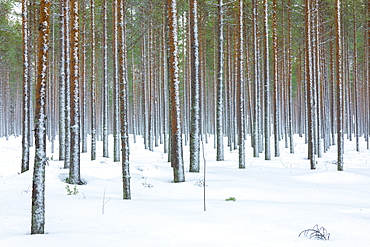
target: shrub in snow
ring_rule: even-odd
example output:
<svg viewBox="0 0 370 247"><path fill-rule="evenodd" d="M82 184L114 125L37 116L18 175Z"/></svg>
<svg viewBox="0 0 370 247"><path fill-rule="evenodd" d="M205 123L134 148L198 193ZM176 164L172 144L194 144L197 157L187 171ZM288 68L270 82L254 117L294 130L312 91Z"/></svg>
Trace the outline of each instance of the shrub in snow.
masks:
<svg viewBox="0 0 370 247"><path fill-rule="evenodd" d="M154 186L150 183L147 183L146 179L147 181L147 177L143 177L144 181L143 183L142 181L142 185L147 188L150 188Z"/></svg>
<svg viewBox="0 0 370 247"><path fill-rule="evenodd" d="M209 186L205 184L203 177L199 178L198 181L193 185L195 186L202 187L206 186L205 187Z"/></svg>
<svg viewBox="0 0 370 247"><path fill-rule="evenodd" d="M68 186L70 185L66 185L66 187L65 187L67 191L67 195L77 195L79 192L77 188L77 186L74 186L73 190Z"/></svg>
<svg viewBox="0 0 370 247"><path fill-rule="evenodd" d="M234 197L230 197L224 200L227 201L231 201L235 202L236 200L236 198Z"/></svg>
<svg viewBox="0 0 370 247"><path fill-rule="evenodd" d="M299 237L303 236L307 237L311 239L324 240L329 240L330 236L330 235L324 227L320 227L320 229L317 224L311 229L309 229L302 231L299 235Z"/></svg>

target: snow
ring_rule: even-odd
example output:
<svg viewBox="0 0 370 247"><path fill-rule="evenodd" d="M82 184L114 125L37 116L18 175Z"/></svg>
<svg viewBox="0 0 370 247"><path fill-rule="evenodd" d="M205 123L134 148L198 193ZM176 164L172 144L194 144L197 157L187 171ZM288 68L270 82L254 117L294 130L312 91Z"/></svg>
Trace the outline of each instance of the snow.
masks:
<svg viewBox="0 0 370 247"><path fill-rule="evenodd" d="M30 235L31 217L32 163L29 172L19 174L21 166L21 138L10 137L8 141L4 138L0 138L0 223L0 241L2 246L177 246L333 246L368 246L370 241L370 191L370 151L366 149L366 143L361 139L360 153L355 151L355 142L345 142L344 171L338 173L336 163L336 147L332 147L322 158L317 158L317 170L311 170L307 155L307 146L303 144L304 138L295 138L295 154L291 154L281 146L281 157L266 161L262 158L253 158L253 149L247 145L246 156L246 169L238 169L238 151L225 151L225 161L215 161L216 153L212 143L204 144L207 170L206 191L207 212L203 212L203 188L195 185L202 177L201 173L186 173L186 183L172 183L173 173L166 155L162 153L163 146L155 147L153 152L144 149L143 140L137 136L137 143L130 142L131 151L130 160L132 200L122 200L121 163L102 157L102 142L97 142L97 160L91 162L89 153L81 153L81 178L88 184L75 186L79 193L75 195L67 195L65 179L68 175L68 170L63 168L63 161L55 161L58 151L51 155L49 144L47 153L49 160L46 169L46 222L44 235ZM298 236L301 231L311 228L316 224L325 227L330 234L330 241L314 240ZM189 164L188 147L184 147L185 164ZM224 200L235 196L236 202ZM68 185L72 191L75 185ZM202 171L204 162L202 158L201 165ZM111 135L110 144L114 143ZM30 153L34 155L34 147Z"/></svg>

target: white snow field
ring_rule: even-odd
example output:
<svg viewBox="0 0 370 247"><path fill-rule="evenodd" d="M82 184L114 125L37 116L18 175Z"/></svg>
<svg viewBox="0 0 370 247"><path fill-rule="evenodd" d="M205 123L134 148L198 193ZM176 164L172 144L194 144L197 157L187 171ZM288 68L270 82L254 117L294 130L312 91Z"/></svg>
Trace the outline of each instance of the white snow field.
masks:
<svg viewBox="0 0 370 247"><path fill-rule="evenodd" d="M212 143L205 144L206 176L206 211L203 210L203 187L196 186L204 175L186 172L186 183L172 183L172 170L167 160L167 155L162 152L163 146L156 147L154 152L145 151L142 139L138 137L137 143L131 142L131 151L130 162L132 200L122 200L121 163L102 157L102 143L98 143L97 161L90 161L90 153L82 154L81 171L82 179L88 184L76 186L77 195L67 195L66 183L62 180L69 174L61 161L56 161L58 150L52 155L48 144L49 164L46 168L46 214L45 235L30 235L31 221L32 159L30 171L19 175L21 164L21 138L10 137L9 140L0 137L0 246L22 247L97 246L111 247L116 246L160 246L206 246L261 246L272 247L285 246L366 247L370 245L370 151L366 149L366 143L361 139L361 152L355 152L355 142L346 141L343 172L336 171L336 147L334 146L321 158L317 159L317 170L310 170L307 158L307 148L302 138L296 138L295 154L289 154L289 149L285 149L281 142L281 158L273 157L271 161L265 161L262 154L257 158L253 158L249 140L247 140L246 160L246 169L242 170L238 169L238 150L230 152L225 144L225 162L215 162L216 155ZM301 231L311 228L316 225L324 227L330 235L330 240L316 240L298 236ZM188 171L188 147L184 147L185 166ZM232 196L236 201L225 201ZM73 185L69 185L70 191L75 189ZM103 199L105 204L103 213ZM202 157L202 170L204 165Z"/></svg>

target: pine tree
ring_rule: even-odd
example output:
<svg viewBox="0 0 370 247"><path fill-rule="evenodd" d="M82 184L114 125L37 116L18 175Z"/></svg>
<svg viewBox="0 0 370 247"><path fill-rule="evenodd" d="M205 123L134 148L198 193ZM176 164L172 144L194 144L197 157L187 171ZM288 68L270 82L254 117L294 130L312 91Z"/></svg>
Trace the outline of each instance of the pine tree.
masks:
<svg viewBox="0 0 370 247"><path fill-rule="evenodd" d="M335 16L336 52L336 72L337 94L337 152L337 167L338 171L343 171L343 165L344 161L343 160L344 147L343 124L343 94L342 71L342 45L341 38L342 40L341 31L341 0L336 0L335 11Z"/></svg>
<svg viewBox="0 0 370 247"><path fill-rule="evenodd" d="M197 0L190 0L190 36L191 58L191 107L190 140L190 172L199 172L200 168L200 94L200 72L199 49L198 26L198 11Z"/></svg>
<svg viewBox="0 0 370 247"><path fill-rule="evenodd" d="M80 72L79 63L79 36L79 7L78 0L70 0L70 6L71 26L70 30L71 34L71 55L70 59L71 63L71 78L70 80L71 84L70 88L71 102L71 146L70 144L71 150L70 168L69 177L69 183L74 184L81 184L80 171L80 115L79 78L79 70Z"/></svg>
<svg viewBox="0 0 370 247"><path fill-rule="evenodd" d="M174 174L174 182L185 182L183 155L182 138L180 116L180 104L179 79L178 56L177 12L177 5L176 0L167 0L168 13L169 35L169 77L171 105L171 164L173 168Z"/></svg>
<svg viewBox="0 0 370 247"><path fill-rule="evenodd" d="M49 22L50 16L50 1L46 0L41 0L40 5L40 12L38 40L37 67L36 99L35 126L35 156L33 177L32 196L32 211L31 234L44 234L45 216L45 167L47 162L46 151L46 87L48 75L48 62L49 40L50 26Z"/></svg>
<svg viewBox="0 0 370 247"><path fill-rule="evenodd" d="M265 127L264 131L265 143L265 160L269 160L271 159L270 136L271 131L270 118L270 114L271 110L270 109L271 105L270 100L270 91L269 68L269 36L268 29L269 31L268 22L268 0L265 0L264 5L264 38L265 42L264 51L264 86L264 98L265 102L264 107L264 114L265 114L264 118L265 122L264 123Z"/></svg>
<svg viewBox="0 0 370 247"><path fill-rule="evenodd" d="M60 52L59 61L59 160L65 160L65 140L66 136L65 107L65 98L66 88L65 90L66 83L65 76L66 78L65 69L65 64L66 66L65 59L65 29L66 31L65 22L65 6L64 1L60 1L60 43L59 48Z"/></svg>
<svg viewBox="0 0 370 247"><path fill-rule="evenodd" d="M96 160L96 137L97 133L96 132L97 128L96 123L96 93L97 95L96 88L96 60L95 41L96 43L95 36L95 0L91 0L91 9L90 7L91 15L91 28L90 26L91 34L90 32L91 38L91 83L90 87L91 87L90 91L91 97L91 148L91 160Z"/></svg>
<svg viewBox="0 0 370 247"><path fill-rule="evenodd" d="M107 0L104 0L103 3L103 83L103 97L102 101L103 105L103 113L102 111L103 117L103 157L109 158L108 145L108 47L107 40L108 42L107 27Z"/></svg>
<svg viewBox="0 0 370 247"><path fill-rule="evenodd" d="M122 164L123 193L123 199L131 199L130 178L131 178L129 168L129 153L128 118L128 88L126 64L126 34L125 32L126 0L118 0L119 12L118 20L119 24L119 32L118 36L119 40L119 69L120 91L120 113L121 135Z"/></svg>
<svg viewBox="0 0 370 247"><path fill-rule="evenodd" d="M237 97L238 113L238 134L239 156L239 168L244 170L245 166L245 116L244 111L245 113L244 104L245 106L244 100L245 96L244 91L245 84L244 86L244 41L243 28L244 30L243 21L243 0L239 0L238 5L238 27L237 34L238 32L237 63L237 89L238 93Z"/></svg>
<svg viewBox="0 0 370 247"><path fill-rule="evenodd" d="M223 67L224 59L224 18L224 11L223 0L218 0L218 29L217 60L217 92L216 101L217 99L216 108L216 134L217 152L216 161L224 161L224 155L223 132L223 103L224 91L223 93L224 83Z"/></svg>
<svg viewBox="0 0 370 247"><path fill-rule="evenodd" d="M30 73L29 72L29 49L28 51L29 43L28 45L29 39L28 37L29 33L29 22L28 18L29 0L22 0L22 26L23 48L23 111L22 134L22 160L21 171L22 173L29 170L29 158L30 154L29 145L30 125L29 121L30 111L31 110L29 98L30 97L29 82Z"/></svg>
<svg viewBox="0 0 370 247"><path fill-rule="evenodd" d="M114 162L120 162L120 141L119 136L120 138L119 129L120 128L119 121L120 121L119 114L119 72L118 51L119 47L118 46L118 5L117 0L114 0L113 3L113 109L114 107L113 114L113 128L114 148L114 152L113 156L114 158Z"/></svg>

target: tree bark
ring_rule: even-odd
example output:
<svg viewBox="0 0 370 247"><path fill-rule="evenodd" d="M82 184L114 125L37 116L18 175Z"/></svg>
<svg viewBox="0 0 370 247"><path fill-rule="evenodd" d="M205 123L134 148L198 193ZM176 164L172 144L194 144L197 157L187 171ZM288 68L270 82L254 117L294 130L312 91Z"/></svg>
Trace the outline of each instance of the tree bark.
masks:
<svg viewBox="0 0 370 247"><path fill-rule="evenodd" d="M96 160L96 106L96 83L95 79L96 75L96 70L95 66L96 66L95 44L95 0L91 0L91 54L91 160Z"/></svg>
<svg viewBox="0 0 370 247"><path fill-rule="evenodd" d="M223 132L223 103L224 91L223 93L224 83L223 67L224 59L224 30L223 32L224 24L224 12L223 1L219 0L218 3L218 45L217 50L218 48L217 67L217 93L216 100L217 98L216 120L217 151L216 160L219 161L224 161L224 155Z"/></svg>
<svg viewBox="0 0 370 247"><path fill-rule="evenodd" d="M126 0L118 0L119 10L119 45L119 69L120 91L120 113L121 135L122 164L123 193L123 199L131 199L130 179L129 160L129 145L128 122L128 89L126 63L126 43L125 22Z"/></svg>
<svg viewBox="0 0 370 247"><path fill-rule="evenodd" d="M70 44L71 40L70 36L71 34L70 30L71 24L70 18L71 8L69 0L65 0L64 4L65 10L65 40L64 38L65 44L64 43L65 49L64 57L65 67L65 107L65 151L64 168L66 169L70 168L71 156L71 95L70 90L71 84L70 79L71 81L71 59L70 61L71 55L71 48Z"/></svg>
<svg viewBox="0 0 370 247"><path fill-rule="evenodd" d="M109 158L108 145L108 49L107 38L108 40L107 31L107 0L104 0L103 3L103 83L103 117L103 157Z"/></svg>
<svg viewBox="0 0 370 247"><path fill-rule="evenodd" d="M273 69L274 81L274 141L275 157L279 157L280 155L279 138L279 124L280 120L279 116L279 112L280 106L279 108L278 87L278 46L277 25L277 0L273 0L272 22L273 28L273 55L274 53L273 59L274 65Z"/></svg>
<svg viewBox="0 0 370 247"><path fill-rule="evenodd" d="M306 23L306 40L305 38L306 44L306 74L307 98L308 104L307 102L308 128L308 157L310 160L310 165L311 169L316 169L316 166L314 150L315 145L314 144L314 121L313 116L314 112L313 105L313 97L314 97L312 88L313 86L312 69L312 58L311 25L311 0L305 0L306 16L305 25Z"/></svg>
<svg viewBox="0 0 370 247"><path fill-rule="evenodd" d="M271 159L270 136L271 131L270 118L271 107L270 98L270 91L269 68L269 45L268 22L268 0L265 0L264 7L264 37L265 41L264 54L264 81L265 79L264 88L264 102L265 100L264 109L265 127L264 131L265 143L265 160L269 160Z"/></svg>
<svg viewBox="0 0 370 247"><path fill-rule="evenodd" d="M253 55L254 67L254 110L253 133L253 148L254 152L253 157L259 157L260 147L260 118L261 114L260 101L260 88L259 63L258 30L258 0L252 0L253 15L253 19L252 17L253 23L253 47L254 51Z"/></svg>
<svg viewBox="0 0 370 247"><path fill-rule="evenodd" d="M199 49L198 26L198 11L197 0L190 0L190 36L191 58L191 112L190 135L190 172L200 172L200 72Z"/></svg>
<svg viewBox="0 0 370 247"><path fill-rule="evenodd" d="M244 89L245 85L244 84L244 36L243 31L244 27L243 22L243 0L239 0L238 5L238 27L237 34L238 32L237 66L237 94L238 118L238 134L239 156L239 168L244 170L245 166L245 104L244 100L245 96Z"/></svg>
<svg viewBox="0 0 370 247"><path fill-rule="evenodd" d="M44 234L45 216L45 166L47 162L46 151L46 87L48 71L48 61L49 39L50 28L49 24L50 14L50 1L46 0L41 0L40 5L40 15L38 40L37 73L36 94L35 131L35 156L33 177L32 198L32 215L31 234Z"/></svg>
<svg viewBox="0 0 370 247"><path fill-rule="evenodd" d="M183 157L182 137L181 128L180 103L179 80L178 55L178 45L177 22L177 7L176 0L167 0L168 13L169 35L169 74L170 78L169 85L170 83L171 111L171 164L173 168L174 174L174 182L184 182L185 180Z"/></svg>
<svg viewBox="0 0 370 247"><path fill-rule="evenodd" d="M22 46L23 50L23 105L22 110L23 110L22 133L22 158L21 173L25 172L29 170L29 164L30 152L29 145L30 126L29 119L30 111L29 96L30 98L29 84L28 86L30 76L29 69L29 55L28 44L29 40L28 36L29 32L29 23L28 16L29 0L22 0L22 37L23 42Z"/></svg>
<svg viewBox="0 0 370 247"><path fill-rule="evenodd" d="M118 50L119 50L118 43L118 4L117 0L113 0L113 20L114 18L113 27L113 83L113 127L114 149L114 155L113 153L114 162L120 162L120 125L119 123L120 119L119 113L120 109L119 108L119 73Z"/></svg>
<svg viewBox="0 0 370 247"><path fill-rule="evenodd" d="M65 77L65 39L65 12L66 14L64 1L60 1L60 43L59 50L60 48L59 75L59 160L65 160L65 147L66 129L65 124L66 126L65 117L65 92L66 94L65 86L66 82Z"/></svg>
<svg viewBox="0 0 370 247"><path fill-rule="evenodd" d="M335 12L335 16L336 52L336 68L337 100L337 171L343 171L343 167L344 159L343 161L344 146L343 123L343 94L342 71L342 59L341 24L341 0L336 0Z"/></svg>
<svg viewBox="0 0 370 247"><path fill-rule="evenodd" d="M79 74L80 70L79 65L79 22L79 7L78 0L70 0L70 4L71 12L70 10L71 21L70 25L71 39L71 55L70 59L71 63L71 77L70 81L71 85L70 87L71 103L71 146L71 154L69 176L69 184L81 184L80 171L80 115Z"/></svg>
<svg viewBox="0 0 370 247"><path fill-rule="evenodd" d="M81 8L82 24L81 41L82 39L81 64L81 74L80 78L81 82L81 125L80 123L81 129L81 152L86 154L87 150L87 128L86 130L88 120L87 115L87 101L86 97L87 93L86 87L87 83L86 68L86 63L87 59L86 52L87 54L86 48L88 44L87 45L86 34L86 22L87 18L85 16L86 14L87 2L85 1L84 0Z"/></svg>

